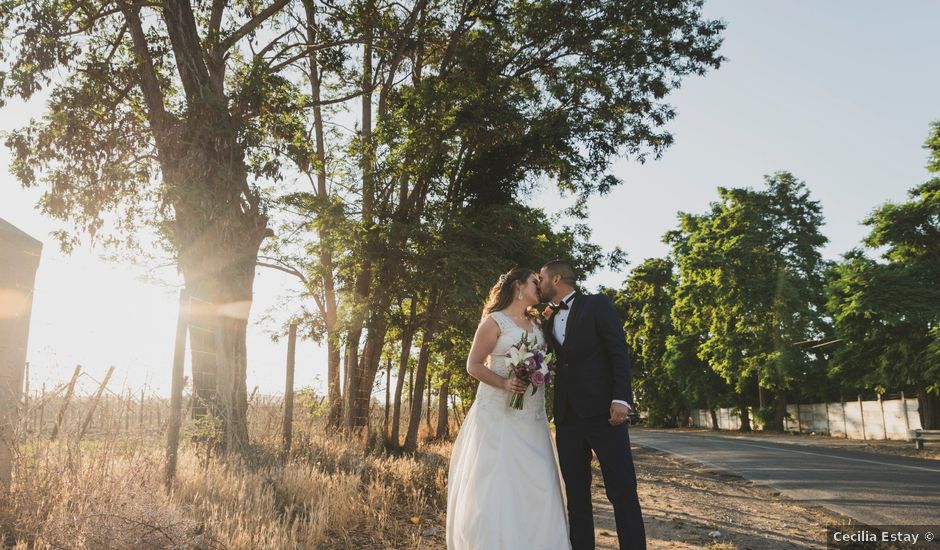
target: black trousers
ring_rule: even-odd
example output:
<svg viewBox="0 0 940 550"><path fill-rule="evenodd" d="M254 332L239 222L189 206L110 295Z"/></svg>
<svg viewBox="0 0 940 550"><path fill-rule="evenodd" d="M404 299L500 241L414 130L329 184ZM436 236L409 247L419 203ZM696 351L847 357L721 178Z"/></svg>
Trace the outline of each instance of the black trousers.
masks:
<svg viewBox="0 0 940 550"><path fill-rule="evenodd" d="M578 418L569 410L564 421L556 426L556 441L561 469L565 484L570 528L570 538L573 550L593 550L595 546L593 510L591 497L592 475L591 469L592 451L596 454L600 464L606 490L606 496L613 506L620 550L646 550L646 541L643 520L637 493L637 484L627 425L611 426L606 417Z"/></svg>

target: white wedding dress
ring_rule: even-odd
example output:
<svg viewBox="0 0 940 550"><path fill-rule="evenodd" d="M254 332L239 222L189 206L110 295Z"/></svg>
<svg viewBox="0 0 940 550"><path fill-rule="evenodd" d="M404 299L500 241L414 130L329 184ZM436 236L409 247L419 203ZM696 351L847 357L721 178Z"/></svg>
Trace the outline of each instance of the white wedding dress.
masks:
<svg viewBox="0 0 940 550"><path fill-rule="evenodd" d="M545 387L540 387L533 395L530 387L525 393L523 411L509 407L511 392L480 383L475 400L454 443L449 470L446 527L447 549L455 550L569 550L570 546L562 486L555 447L551 437L545 409ZM508 377L509 368L505 354L527 332L543 344L543 334L533 325L531 331L525 331L502 312L490 314L499 326L500 334L488 361L489 369Z"/></svg>

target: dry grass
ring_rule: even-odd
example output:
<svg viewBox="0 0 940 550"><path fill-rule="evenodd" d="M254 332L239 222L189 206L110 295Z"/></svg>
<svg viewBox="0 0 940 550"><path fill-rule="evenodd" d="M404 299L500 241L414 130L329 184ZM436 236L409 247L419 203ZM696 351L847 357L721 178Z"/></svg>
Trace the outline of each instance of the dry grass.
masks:
<svg viewBox="0 0 940 550"><path fill-rule="evenodd" d="M181 449L176 483L169 493L162 486L164 437L160 429L99 434L78 444L68 432L53 442L42 429L24 436L16 454L11 492L0 497L0 533L5 547L28 548L390 548L424 548L438 546L445 504L447 460L451 443L427 444L414 457L387 454L375 437L356 438L327 434L322 417L301 415L294 423L294 446L288 459L280 459L279 401L261 400L251 408L252 449L245 461L206 459L204 450L186 440Z"/></svg>

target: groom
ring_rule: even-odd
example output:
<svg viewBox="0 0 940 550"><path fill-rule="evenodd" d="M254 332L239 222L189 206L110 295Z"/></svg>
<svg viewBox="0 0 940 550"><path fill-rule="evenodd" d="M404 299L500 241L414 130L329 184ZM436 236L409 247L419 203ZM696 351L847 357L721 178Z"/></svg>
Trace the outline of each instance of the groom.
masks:
<svg viewBox="0 0 940 550"><path fill-rule="evenodd" d="M575 291L576 277L570 264L556 259L541 267L539 289L542 299L551 303L551 316L543 325L546 341L558 358L554 400L554 416L559 462L566 490L572 550L595 549L593 513L591 496L592 474L591 470L592 450L597 456L603 476L607 497L613 506L620 548L634 550L646 549L645 534L626 420L633 400L628 352L621 321L610 300L605 295L588 295Z"/></svg>

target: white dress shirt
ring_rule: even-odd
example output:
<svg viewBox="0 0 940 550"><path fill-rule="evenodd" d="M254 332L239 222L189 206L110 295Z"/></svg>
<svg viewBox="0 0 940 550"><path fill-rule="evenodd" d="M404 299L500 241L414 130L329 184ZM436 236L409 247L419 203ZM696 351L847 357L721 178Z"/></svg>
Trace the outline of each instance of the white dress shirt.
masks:
<svg viewBox="0 0 940 550"><path fill-rule="evenodd" d="M565 340L567 324L567 321L573 305L573 298L576 292L572 291L563 298L559 304L563 302L568 302L568 308L559 310L555 315L553 321L553 333L558 342L563 345ZM629 411L632 408L629 403L621 400L612 400L612 403L617 403L625 405Z"/></svg>
<svg viewBox="0 0 940 550"><path fill-rule="evenodd" d="M571 311L571 304L569 301L567 309L563 309L558 311L554 318L553 327L553 334L560 344L564 345L568 317ZM574 291L564 297L564 299L558 303L567 302L575 295Z"/></svg>

